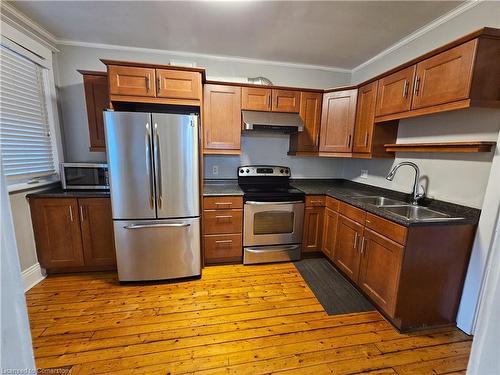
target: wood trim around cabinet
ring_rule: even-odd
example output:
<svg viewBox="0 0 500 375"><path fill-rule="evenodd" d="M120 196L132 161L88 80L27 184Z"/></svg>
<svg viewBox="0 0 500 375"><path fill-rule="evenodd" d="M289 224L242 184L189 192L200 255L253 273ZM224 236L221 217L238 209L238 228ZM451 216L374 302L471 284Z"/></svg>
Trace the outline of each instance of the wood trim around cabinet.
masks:
<svg viewBox="0 0 500 375"><path fill-rule="evenodd" d="M386 151L391 152L435 152L458 153L466 153L491 152L497 143L493 141L475 141L471 142L452 142L420 143L398 144L385 144Z"/></svg>
<svg viewBox="0 0 500 375"><path fill-rule="evenodd" d="M167 98L148 97L144 97L124 95L110 95L110 102L118 102L141 103L159 104L174 105L178 105L193 106L200 107L200 100L181 99Z"/></svg>

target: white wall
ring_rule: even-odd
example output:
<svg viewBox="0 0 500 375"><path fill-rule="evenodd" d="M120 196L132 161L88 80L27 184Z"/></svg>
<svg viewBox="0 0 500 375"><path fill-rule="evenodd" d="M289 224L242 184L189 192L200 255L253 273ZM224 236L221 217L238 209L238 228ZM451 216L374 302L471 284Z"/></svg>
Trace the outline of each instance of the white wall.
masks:
<svg viewBox="0 0 500 375"><path fill-rule="evenodd" d="M3 374L14 369L23 369L27 372L17 372L18 373L35 373L35 368L30 331L23 286L21 280L20 270L10 206L6 186L6 180L0 166L0 247L1 257L0 261L1 289L1 315L0 366ZM34 372L28 372L30 368Z"/></svg>
<svg viewBox="0 0 500 375"><path fill-rule="evenodd" d="M56 55L58 72L57 83L61 105L62 123L65 141L65 155L67 161L101 161L106 159L105 153L88 152L89 140L82 76L75 70L79 69L104 71L105 67L99 60L99 58L168 64L171 59L184 61L188 58L165 54L154 50L148 51L125 49L100 48L79 46L58 45L60 52ZM195 58L189 60L196 62L197 66L207 68L207 77L227 77L227 78L264 76L272 80L275 85L280 85L315 88L321 88L345 84L350 82L350 74L337 72L264 64L248 63L237 61L225 61L221 59ZM267 154L268 149L262 148L258 151L262 154Z"/></svg>

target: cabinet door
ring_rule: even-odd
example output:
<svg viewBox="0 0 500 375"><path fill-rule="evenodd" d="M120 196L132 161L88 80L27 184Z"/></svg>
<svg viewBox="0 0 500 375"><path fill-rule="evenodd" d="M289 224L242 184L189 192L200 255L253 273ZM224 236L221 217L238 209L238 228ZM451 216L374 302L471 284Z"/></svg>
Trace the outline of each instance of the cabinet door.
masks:
<svg viewBox="0 0 500 375"><path fill-rule="evenodd" d="M357 96L357 89L328 93L323 96L323 103L321 124L320 137L320 152L350 152L352 149L352 139L354 127Z"/></svg>
<svg viewBox="0 0 500 375"><path fill-rule="evenodd" d="M177 99L185 99L200 100L202 87L201 82L201 74L197 72L162 69L156 69L157 88L157 97Z"/></svg>
<svg viewBox="0 0 500 375"><path fill-rule="evenodd" d="M359 248L361 241L363 230L363 226L339 214L338 218L335 248L333 254L333 261L349 278L355 282L357 282L359 273L360 257Z"/></svg>
<svg viewBox="0 0 500 375"><path fill-rule="evenodd" d="M284 90L272 89L272 111L277 112L284 112L299 113L300 107L300 92L291 90Z"/></svg>
<svg viewBox="0 0 500 375"><path fill-rule="evenodd" d="M83 198L78 200L83 244L83 251L86 266L112 266L116 265L116 259L114 241L114 234L110 198Z"/></svg>
<svg viewBox="0 0 500 375"><path fill-rule="evenodd" d="M144 97L155 97L156 93L155 76L155 69L125 66L109 65L108 68L109 90L111 95L143 96Z"/></svg>
<svg viewBox="0 0 500 375"><path fill-rule="evenodd" d="M396 113L408 111L410 110L411 104L412 90L415 73L415 65L414 65L382 78L378 82L378 90L376 102L376 116L386 115Z"/></svg>
<svg viewBox="0 0 500 375"><path fill-rule="evenodd" d="M107 109L109 105L108 81L107 74L88 74L84 73L83 76L86 104L90 143L90 151L105 151L105 137L103 115L103 111Z"/></svg>
<svg viewBox="0 0 500 375"><path fill-rule="evenodd" d="M304 123L304 131L302 132L290 135L290 152L317 152L319 148L319 137L321 122L322 95L321 93L307 92L301 92L300 103L300 115Z"/></svg>
<svg viewBox="0 0 500 375"><path fill-rule="evenodd" d="M403 246L379 234L365 228L362 246L362 258L358 284L376 304L386 312L389 316L394 317L394 312L403 252Z"/></svg>
<svg viewBox="0 0 500 375"><path fill-rule="evenodd" d="M56 268L77 267L84 265L84 261L77 200L72 198L71 199L61 198L37 198L30 201L32 219L36 244L38 258L42 267L48 269Z"/></svg>
<svg viewBox="0 0 500 375"><path fill-rule="evenodd" d="M417 64L416 75L412 105L412 109L416 109L450 102L468 98L471 84L473 63L477 44L477 38L466 43L427 59Z"/></svg>
<svg viewBox="0 0 500 375"><path fill-rule="evenodd" d="M204 119L203 123L204 131L204 149L240 150L241 124L241 88L236 86L208 85L204 85Z"/></svg>
<svg viewBox="0 0 500 375"><path fill-rule="evenodd" d="M308 207L305 209L304 220L304 224L302 246L302 252L313 252L320 251L322 246L322 237L323 225L324 207Z"/></svg>
<svg viewBox="0 0 500 375"><path fill-rule="evenodd" d="M378 81L376 81L363 86L359 90L358 95L355 127L354 131L353 150L354 152L367 153L371 152L374 121L376 102Z"/></svg>
<svg viewBox="0 0 500 375"><path fill-rule="evenodd" d="M333 258L335 243L336 241L337 231L338 213L326 207L324 216L323 237L322 252L329 258Z"/></svg>
<svg viewBox="0 0 500 375"><path fill-rule="evenodd" d="M242 234L229 234L227 235L204 235L204 258L206 264L211 264L224 263L237 262L241 263L243 255L242 246Z"/></svg>
<svg viewBox="0 0 500 375"><path fill-rule="evenodd" d="M271 89L248 87L241 87L241 109L246 110L267 111L271 111Z"/></svg>

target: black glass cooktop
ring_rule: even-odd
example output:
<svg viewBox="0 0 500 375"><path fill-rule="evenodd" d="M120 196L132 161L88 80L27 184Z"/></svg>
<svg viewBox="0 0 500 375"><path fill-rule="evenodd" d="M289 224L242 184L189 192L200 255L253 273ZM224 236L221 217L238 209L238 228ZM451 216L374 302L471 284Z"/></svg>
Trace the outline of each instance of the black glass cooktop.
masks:
<svg viewBox="0 0 500 375"><path fill-rule="evenodd" d="M246 201L250 201L250 200L267 202L272 201L305 201L305 194L300 190L295 188L288 185L278 185L260 184L258 185L240 185L244 193L244 197Z"/></svg>

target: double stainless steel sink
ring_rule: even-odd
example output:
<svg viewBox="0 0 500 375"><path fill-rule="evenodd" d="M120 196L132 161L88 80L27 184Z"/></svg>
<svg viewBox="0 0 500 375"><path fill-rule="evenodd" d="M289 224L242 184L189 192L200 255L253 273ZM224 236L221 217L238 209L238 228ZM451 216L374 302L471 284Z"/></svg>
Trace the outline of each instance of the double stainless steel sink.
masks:
<svg viewBox="0 0 500 375"><path fill-rule="evenodd" d="M406 202L382 196L361 196L352 196L351 198L363 203L375 206L393 214L401 217L407 220L423 222L430 221L457 220L462 219L461 217L454 217L448 214L420 206L412 205Z"/></svg>

